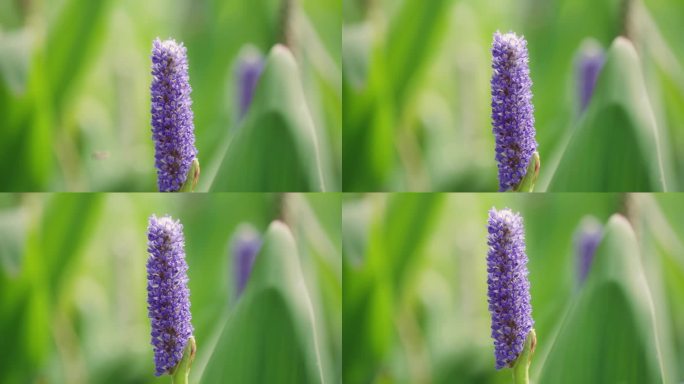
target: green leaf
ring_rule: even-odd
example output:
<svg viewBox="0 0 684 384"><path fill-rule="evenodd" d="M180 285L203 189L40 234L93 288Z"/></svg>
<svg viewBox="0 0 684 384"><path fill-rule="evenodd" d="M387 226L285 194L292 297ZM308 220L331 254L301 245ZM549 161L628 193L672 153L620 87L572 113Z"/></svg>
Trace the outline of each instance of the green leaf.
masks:
<svg viewBox="0 0 684 384"><path fill-rule="evenodd" d="M320 157L319 145L312 119L306 104L296 62L289 50L283 46L277 44L271 50L267 58L264 71L258 83L254 99L244 123L240 128L228 147L220 167L211 187L211 191L326 191L326 183Z"/></svg>
<svg viewBox="0 0 684 384"><path fill-rule="evenodd" d="M651 383L670 382L671 376L664 366L661 353L664 340L659 335L656 325L653 303L642 268L636 236L627 220L623 216L615 215L608 222L603 240L596 252L592 266L585 284L582 288L561 325L556 339L547 357L538 381L542 383ZM541 346L547 340L539 340Z"/></svg>
<svg viewBox="0 0 684 384"><path fill-rule="evenodd" d="M364 45L368 44L365 40L374 40L367 28L345 32L344 46L345 54L343 70L343 98L342 102L343 138L343 191L356 191L380 190L386 182L394 156L393 140L394 112L391 93L384 75L386 71L384 52L379 48L384 43L380 41L374 46L364 49ZM361 80L366 73L370 74L367 79ZM363 63L369 63L367 68ZM367 50L371 51L368 55Z"/></svg>
<svg viewBox="0 0 684 384"><path fill-rule="evenodd" d="M296 244L288 228L279 221L271 224L264 237L264 245L256 259L253 271L243 296L226 322L221 336L202 376L202 382L271 383L332 383L330 365L323 342L321 320L314 318L314 312L301 272Z"/></svg>
<svg viewBox="0 0 684 384"><path fill-rule="evenodd" d="M28 81L31 53L33 43L30 32L27 28L23 28L16 31L0 34L0 91L2 95L5 87L13 97L25 93Z"/></svg>
<svg viewBox="0 0 684 384"><path fill-rule="evenodd" d="M61 13L55 24L51 26L46 44L47 76L50 83L54 101L58 110L65 96L75 83L78 76L82 74L85 66L92 58L92 54L104 36L103 31L105 25L104 21L109 1L67 0L61 9Z"/></svg>
<svg viewBox="0 0 684 384"><path fill-rule="evenodd" d="M0 211L0 273L10 276L15 276L19 274L25 250L27 219L27 214L23 208L14 208L8 210Z"/></svg>
<svg viewBox="0 0 684 384"><path fill-rule="evenodd" d="M33 57L33 62L28 69L26 91L18 97L10 99L8 106L7 119L0 151L0 172L4 175L5 185L4 190L11 191L40 191L48 189L48 185L53 159L52 147L53 143L53 112L48 91L44 55L42 51L36 51Z"/></svg>
<svg viewBox="0 0 684 384"><path fill-rule="evenodd" d="M443 200L443 196L438 194L397 194L390 196L382 227L383 229L372 241L369 261L379 272L384 271L390 273L392 280L397 288L401 287L412 265L422 246L428 238Z"/></svg>
<svg viewBox="0 0 684 384"><path fill-rule="evenodd" d="M569 142L561 159L548 189L550 191L663 191L667 189L659 147L655 118L649 103L638 57L631 42L619 36L608 51L606 63L601 73L590 105Z"/></svg>
<svg viewBox="0 0 684 384"><path fill-rule="evenodd" d="M438 194L394 194L388 199L386 209L371 226L371 238L362 246L368 257L356 266L347 253L343 261L344 288L343 303L343 368L345 379L351 382L369 382L377 374L376 370L390 350L394 329L387 325L394 323L395 313L394 303L399 301L402 294L410 286L407 282L415 271L416 259L429 236L440 210L443 196ZM350 248L348 243L342 250L348 253Z"/></svg>
<svg viewBox="0 0 684 384"><path fill-rule="evenodd" d="M43 215L42 225L39 233L40 245L42 249L40 255L34 255L35 278L43 278L51 298L57 297L64 276L80 256L80 252L93 230L99 216L101 203L103 195L95 194L55 194L48 200Z"/></svg>
<svg viewBox="0 0 684 384"><path fill-rule="evenodd" d="M402 5L387 34L387 66L389 81L393 88L398 108L403 107L404 100L410 92L413 85L417 80L434 52L438 42L444 35L450 15L449 6L453 4L451 0L433 0L428 2L421 0L405 0Z"/></svg>
<svg viewBox="0 0 684 384"><path fill-rule="evenodd" d="M386 189L396 152L395 134L408 103L418 93L412 92L419 84L419 80L444 34L450 14L449 8L453 1L447 0L424 1L418 0L408 0L401 3L387 31L370 23L346 27L343 33L343 145L343 191L362 191Z"/></svg>
<svg viewBox="0 0 684 384"><path fill-rule="evenodd" d="M342 361L345 382L364 383L371 382L381 361L389 351L395 330L391 325L394 317L392 284L385 275L373 273L370 269L355 269L345 257L343 261L344 291L343 298L343 357Z"/></svg>
<svg viewBox="0 0 684 384"><path fill-rule="evenodd" d="M102 197L97 194L55 194L48 197L44 207L40 207L41 219L38 225L31 225L30 218L25 249L18 275L7 279L0 274L0 323L0 329L14 329L5 336L3 342L16 347L24 352L15 355L12 359L0 359L0 371L12 381L21 382L34 381L30 379L43 373L44 365L54 345L51 331L54 319L54 311L62 292L68 273L82 253L83 246L89 238L99 212L99 203ZM15 225L20 225L19 219Z"/></svg>

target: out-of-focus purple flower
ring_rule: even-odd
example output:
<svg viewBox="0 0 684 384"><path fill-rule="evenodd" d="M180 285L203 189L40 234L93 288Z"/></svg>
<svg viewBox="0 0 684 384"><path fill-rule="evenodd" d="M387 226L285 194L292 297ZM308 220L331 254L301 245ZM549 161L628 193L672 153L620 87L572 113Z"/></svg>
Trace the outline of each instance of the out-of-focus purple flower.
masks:
<svg viewBox="0 0 684 384"><path fill-rule="evenodd" d="M255 259L261 247L261 239L257 231L252 227L248 225L241 225L235 232L231 240L231 250L234 260L234 275L236 283L236 292L238 297L241 295L249 279Z"/></svg>
<svg viewBox="0 0 684 384"><path fill-rule="evenodd" d="M528 280L527 257L525 250L525 243L523 221L521 216L507 208L500 211L493 208L489 211L488 228L488 247L487 264L488 302L492 320L491 327L491 335L494 340L496 364L497 369L511 367L518 357L523 349L525 340L533 325L530 291L530 285Z"/></svg>
<svg viewBox="0 0 684 384"><path fill-rule="evenodd" d="M601 241L603 233L602 227L598 220L592 217L585 217L580 224L574 235L574 242L577 265L577 277L579 283L583 283L589 272L597 248Z"/></svg>
<svg viewBox="0 0 684 384"><path fill-rule="evenodd" d="M586 109L591 99L598 76L603 66L605 58L604 52L599 43L592 39L584 42L580 49L579 55L576 60L576 71L577 91L580 109L580 113Z"/></svg>
<svg viewBox="0 0 684 384"><path fill-rule="evenodd" d="M255 89L264 66L264 61L262 56L256 48L252 46L246 46L241 51L238 57L238 63L235 71L237 88L236 93L239 111L239 119L243 118L250 106L253 98Z"/></svg>
<svg viewBox="0 0 684 384"><path fill-rule="evenodd" d="M496 150L495 158L498 163L499 191L506 191L515 189L526 174L529 162L537 148L536 135L532 101L531 82L528 63L527 41L522 37L518 37L515 33L502 34L497 31L494 35L492 50L492 66L493 72L491 82L493 132L495 136Z"/></svg>
<svg viewBox="0 0 684 384"><path fill-rule="evenodd" d="M166 192L172 192L180 190L187 178L187 174L196 155L193 115L190 96L191 90L189 82L186 48L174 40L161 41L154 39L151 60L152 60L151 107L151 114L152 136L155 143L155 165L157 169L159 191Z"/></svg>
<svg viewBox="0 0 684 384"><path fill-rule="evenodd" d="M168 216L158 218L154 215L149 218L148 233L148 249L149 257L147 262L148 292L148 314L151 321L151 342L153 346L156 371L157 376L172 372L181 360L188 340L193 334L191 319L187 271L188 267L185 258L183 228L182 224Z"/></svg>

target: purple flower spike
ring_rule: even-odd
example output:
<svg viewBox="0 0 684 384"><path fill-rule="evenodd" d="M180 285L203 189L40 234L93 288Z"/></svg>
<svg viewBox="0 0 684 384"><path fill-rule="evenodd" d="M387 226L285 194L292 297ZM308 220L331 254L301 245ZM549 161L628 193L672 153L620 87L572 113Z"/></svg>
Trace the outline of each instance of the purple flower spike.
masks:
<svg viewBox="0 0 684 384"><path fill-rule="evenodd" d="M247 112L252 101L255 89L263 68L264 62L260 53L254 47L246 46L239 56L236 72L237 86L237 95L239 111L239 118L242 119Z"/></svg>
<svg viewBox="0 0 684 384"><path fill-rule="evenodd" d="M238 298L242 293L250 276L253 264L261 246L261 240L259 234L250 226L241 226L236 231L231 241L231 252L234 258L234 272L236 284L236 290Z"/></svg>
<svg viewBox="0 0 684 384"><path fill-rule="evenodd" d="M531 87L532 83L529 74L527 44L526 40L513 33L500 34L495 32L492 48L492 64L493 72L491 83L493 132L495 136L496 148L495 158L498 163L499 191L506 191L515 189L526 174L529 162L537 148L535 134Z"/></svg>
<svg viewBox="0 0 684 384"><path fill-rule="evenodd" d="M492 318L491 329L491 335L494 340L496 364L496 368L499 369L512 366L522 351L526 337L533 327L534 323L531 315L530 292L530 285L528 279L527 258L525 247L523 220L521 216L507 208L499 211L493 208L489 211L488 230L488 244L489 248L487 257L488 287L488 297L489 309Z"/></svg>
<svg viewBox="0 0 684 384"><path fill-rule="evenodd" d="M580 107L580 113L586 109L591 99L598 76L604 64L604 52L598 43L591 39L583 44L580 50L579 56L576 62L577 89Z"/></svg>
<svg viewBox="0 0 684 384"><path fill-rule="evenodd" d="M577 263L577 270L578 282L581 283L585 280L589 272L597 248L601 241L603 233L602 227L598 221L592 217L587 217L581 222L579 227L575 233L574 240L575 251Z"/></svg>
<svg viewBox="0 0 684 384"><path fill-rule="evenodd" d="M152 137L155 143L155 165L157 169L159 191L166 192L179 191L185 182L192 163L196 156L193 116L190 97L191 89L189 82L186 48L172 40L161 41L157 38L153 43L152 57L151 110Z"/></svg>
<svg viewBox="0 0 684 384"><path fill-rule="evenodd" d="M156 371L157 376L172 372L181 360L188 340L193 334L191 319L187 271L188 267L185 258L183 228L182 224L168 216L158 218L154 215L149 218L148 233L148 248L149 258L147 263L148 285L148 314L151 321L151 342L153 346Z"/></svg>

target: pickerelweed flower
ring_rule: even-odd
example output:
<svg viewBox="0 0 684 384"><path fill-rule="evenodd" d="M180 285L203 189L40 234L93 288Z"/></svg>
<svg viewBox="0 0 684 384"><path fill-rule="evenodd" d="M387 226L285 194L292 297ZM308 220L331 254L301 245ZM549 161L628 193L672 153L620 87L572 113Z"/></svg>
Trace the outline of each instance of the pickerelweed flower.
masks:
<svg viewBox="0 0 684 384"><path fill-rule="evenodd" d="M190 96L191 90L189 82L188 65L185 47L174 40L161 41L155 38L152 51L152 81L150 89L151 93L151 114L152 136L155 143L155 165L157 169L159 191L170 192L179 191L185 182L191 165L197 154L195 143L193 115Z"/></svg>
<svg viewBox="0 0 684 384"><path fill-rule="evenodd" d="M579 55L576 61L577 92L579 100L580 112L583 112L587 107L590 101L601 69L604 63L604 54L603 50L599 44L593 40L589 40L582 44Z"/></svg>
<svg viewBox="0 0 684 384"><path fill-rule="evenodd" d="M530 292L530 285L528 280L527 257L525 250L525 243L523 221L521 216L507 208L499 211L493 208L489 211L488 228L488 247L487 264L488 302L492 320L491 327L491 335L494 340L496 364L497 369L512 366L522 351L528 333L532 330L534 323L531 315Z"/></svg>
<svg viewBox="0 0 684 384"><path fill-rule="evenodd" d="M149 255L147 266L148 286L148 312L151 323L151 344L153 345L156 370L156 376L172 372L183 357L183 352L189 339L193 334L191 319L187 271L188 267L185 258L183 228L182 224L168 216L158 218L154 215L149 218L148 233L148 251Z"/></svg>
<svg viewBox="0 0 684 384"><path fill-rule="evenodd" d="M241 295L249 279L255 259L261 247L261 240L259 234L251 226L243 225L237 229L231 241L231 250L234 260L234 275L236 283L236 292L238 297Z"/></svg>
<svg viewBox="0 0 684 384"><path fill-rule="evenodd" d="M596 251L601 241L603 233L602 225L593 217L587 217L583 219L574 236L574 242L577 265L577 272L578 282L581 283L585 280L589 272Z"/></svg>
<svg viewBox="0 0 684 384"><path fill-rule="evenodd" d="M239 118L243 118L247 112L252 101L257 83L263 69L264 61L260 53L253 46L246 46L240 53L236 70L237 90L236 94L238 102L239 114Z"/></svg>
<svg viewBox="0 0 684 384"><path fill-rule="evenodd" d="M535 134L531 87L532 83L529 74L527 44L526 40L513 33L501 34L497 31L494 35L492 50L492 64L493 72L491 82L493 132L495 136L496 150L495 158L498 163L499 189L501 192L515 189L526 174L529 162L537 148Z"/></svg>

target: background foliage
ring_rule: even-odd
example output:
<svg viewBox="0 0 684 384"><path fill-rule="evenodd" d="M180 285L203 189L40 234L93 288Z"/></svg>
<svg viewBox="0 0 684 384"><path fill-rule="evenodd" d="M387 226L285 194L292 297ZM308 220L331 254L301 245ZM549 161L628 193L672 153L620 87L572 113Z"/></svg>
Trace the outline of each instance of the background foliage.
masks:
<svg viewBox="0 0 684 384"><path fill-rule="evenodd" d="M298 270L297 289L308 291L322 355L329 359L325 374L334 382L341 382L341 302L342 288L341 271L340 196L335 194L278 195L272 194L163 195L157 194L122 195L118 194L28 194L30 195L0 195L0 331L3 347L0 351L0 368L3 383L52 382L86 383L169 382L169 377L155 378L146 301L147 219L152 214L170 214L184 225L193 323L198 350L191 374L191 382L199 382L222 330L240 301L236 298L232 257L229 253L229 241L239 224L251 224L263 236L269 224L276 219L284 220L293 235L296 252L289 248L277 267ZM283 349L269 348L269 353L287 366L293 346L287 344ZM249 343L234 342L230 347L237 353L257 345L255 335ZM250 326L280 320L262 316L261 321L252 320Z"/></svg>
<svg viewBox="0 0 684 384"><path fill-rule="evenodd" d="M684 376L684 240L681 213L684 197L668 194L552 194L538 195L484 194L395 194L345 196L343 204L343 258L344 286L343 305L344 381L355 383L511 383L511 370L496 371L486 294L487 212L492 206L519 211L524 218L533 313L538 342L530 371L533 382L661 382L680 382ZM592 216L605 226L605 235L585 285L577 278L577 259L573 247L574 235L585 217ZM615 218L614 213L625 215L630 223ZM609 342L614 335L624 335Z"/></svg>
<svg viewBox="0 0 684 384"><path fill-rule="evenodd" d="M511 30L524 35L528 43L537 134L542 167L536 191L546 191L570 137L583 125L577 93L575 63L581 45L588 38L594 39L606 50L619 34L627 35L636 48L639 64L619 62L613 71L628 73L633 81L644 82L646 89L626 96L639 101L629 109L639 108L635 115L652 116L661 144L659 154L646 144L647 169L652 166L649 157L660 156L670 190L680 190L684 177L684 117L681 107L684 102L684 43L679 25L684 24L684 3L676 0L531 0L514 2L459 0L439 0L427 2L418 0L348 0L343 4L343 95L344 191L497 191L497 181L491 120L490 91L492 34L497 30L504 32ZM605 156L617 149L633 150L630 132L624 140L621 134L612 134L609 143L597 138ZM611 125L606 131L625 129L631 125L609 109L596 126ZM562 186L561 190L599 191L600 181L592 185ZM606 161L591 161L594 167L616 171L608 156ZM604 95L622 89L619 84L606 82ZM663 189L632 186L628 191ZM621 191L621 181L606 190ZM582 167L584 177L593 170ZM645 122L637 121L632 124L639 127Z"/></svg>
<svg viewBox="0 0 684 384"><path fill-rule="evenodd" d="M242 49L250 44L265 55L275 43L288 41L297 61L305 99L315 127L331 190L339 189L341 168L341 0L284 0L225 1L155 0L150 1L30 0L2 0L0 4L0 135L0 171L3 175L0 189L7 191L156 191L156 178L149 120L150 49L154 37L174 38L185 43L188 50L198 154L205 176L216 172L226 147L239 127L234 74L236 62ZM203 191L209 188L212 177L203 177L198 188ZM285 13L289 15L288 28L282 28ZM293 4L290 13L283 12L285 3Z"/></svg>

